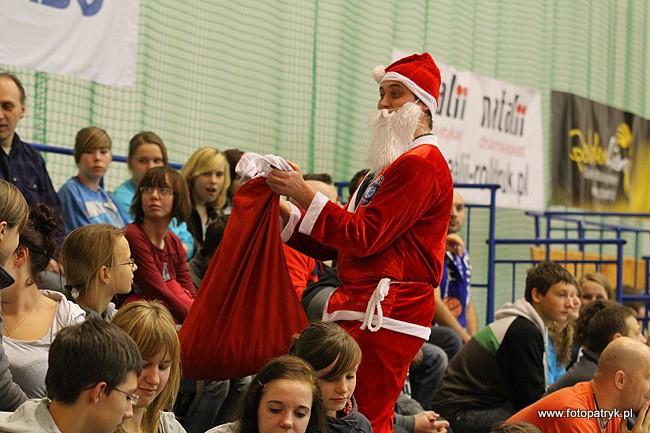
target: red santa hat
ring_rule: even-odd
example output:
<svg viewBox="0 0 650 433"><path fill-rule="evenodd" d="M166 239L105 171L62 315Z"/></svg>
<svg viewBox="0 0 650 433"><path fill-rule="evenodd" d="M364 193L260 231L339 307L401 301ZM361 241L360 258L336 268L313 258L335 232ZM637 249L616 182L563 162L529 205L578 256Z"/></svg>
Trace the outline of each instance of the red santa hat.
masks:
<svg viewBox="0 0 650 433"><path fill-rule="evenodd" d="M429 53L426 52L422 54L414 54L403 58L394 62L387 67L379 66L373 70L373 75L378 84L388 80L397 81L404 85L421 101L428 107L432 114L436 110L439 97L441 78L440 71Z"/></svg>

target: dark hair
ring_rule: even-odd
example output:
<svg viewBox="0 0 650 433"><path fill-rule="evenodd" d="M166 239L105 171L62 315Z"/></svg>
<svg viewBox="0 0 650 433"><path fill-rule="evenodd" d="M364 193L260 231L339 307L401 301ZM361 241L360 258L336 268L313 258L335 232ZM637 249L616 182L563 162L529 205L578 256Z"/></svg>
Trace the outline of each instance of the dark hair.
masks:
<svg viewBox="0 0 650 433"><path fill-rule="evenodd" d="M224 234L227 221L227 217L222 215L217 215L216 219L208 224L205 230L205 239L199 253L204 257L208 257L213 255L221 242Z"/></svg>
<svg viewBox="0 0 650 433"><path fill-rule="evenodd" d="M617 304L613 301L603 299L599 299L580 308L578 319L575 322L576 333L575 334L575 343L579 346L585 345L589 323L598 312L608 307Z"/></svg>
<svg viewBox="0 0 650 433"><path fill-rule="evenodd" d="M294 337L289 353L299 357L308 362L315 371L325 369L336 361L336 365L322 380L331 381L357 368L361 362L362 352L356 341L336 323L332 322L317 321L312 323L299 334Z"/></svg>
<svg viewBox="0 0 650 433"><path fill-rule="evenodd" d="M325 412L316 378L311 367L304 361L296 356L284 355L270 361L262 367L250 384L245 392L241 402L240 413L240 433L259 433L258 426L258 410L265 386L274 380L285 379L294 380L308 384L312 391L312 407L306 433L326 433L325 420Z"/></svg>
<svg viewBox="0 0 650 433"><path fill-rule="evenodd" d="M226 149L223 153L227 160L228 161L231 178L231 180L237 179L237 175L235 170L236 166L243 155L245 153L239 149L235 148L233 149Z"/></svg>
<svg viewBox="0 0 650 433"><path fill-rule="evenodd" d="M30 252L30 270L32 278L38 278L38 275L48 267L51 258L55 258L57 250L57 246L53 234L59 230L63 224L57 212L50 206L43 204L39 204L31 209L28 221L20 232L19 245L24 247Z"/></svg>
<svg viewBox="0 0 650 433"><path fill-rule="evenodd" d="M26 95L24 87L22 83L19 78L15 75L11 73L7 72L0 72L0 79L5 78L9 79L14 82L14 83L17 87L19 91L20 97L20 101L24 106L26 99Z"/></svg>
<svg viewBox="0 0 650 433"><path fill-rule="evenodd" d="M244 152L239 149L235 148L226 150L223 153L228 162L230 174L230 185L228 189L227 194L228 200L232 201L233 195L232 190L234 183L239 177L236 172L236 167Z"/></svg>
<svg viewBox="0 0 650 433"><path fill-rule="evenodd" d="M132 137L129 143L128 156L129 161L133 158L138 148L142 145L148 143L158 145L161 151L163 158L163 163L166 167L168 164L168 154L165 145L163 141L156 133L149 131L143 131L138 133Z"/></svg>
<svg viewBox="0 0 650 433"><path fill-rule="evenodd" d="M303 175L303 179L306 180L319 181L324 183L328 185L332 185L334 184L333 179L331 175L327 173L308 173Z"/></svg>
<svg viewBox="0 0 650 433"><path fill-rule="evenodd" d="M136 343L126 332L115 325L100 319L91 318L80 324L66 327L59 331L49 349L47 374L45 380L48 399L67 404L74 404L82 392L100 382L107 382L106 394L108 394L126 380L128 374L132 372L139 376L142 368L142 359Z"/></svg>
<svg viewBox="0 0 650 433"><path fill-rule="evenodd" d="M525 293L525 298L528 302L532 302L532 289L535 288L540 295L544 296L552 286L558 283L563 283L574 286L577 290L579 286L575 278L572 274L559 264L553 261L541 261L527 271Z"/></svg>
<svg viewBox="0 0 650 433"><path fill-rule="evenodd" d="M351 197L358 188L362 180L366 175L369 171L369 169L362 169L353 175L353 176L350 180L348 187L349 198L350 197Z"/></svg>
<svg viewBox="0 0 650 433"><path fill-rule="evenodd" d="M175 218L180 221L185 221L189 216L191 209L191 203L187 186L182 176L176 171L167 167L155 167L148 170L140 181L131 208L131 212L135 217L136 222L141 223L144 218L144 213L142 207L142 187L172 188L174 201L171 218Z"/></svg>
<svg viewBox="0 0 650 433"><path fill-rule="evenodd" d="M635 317L635 312L630 308L612 302L607 305L607 307L597 312L590 321L587 327L586 336L584 344L585 347L596 354L600 354L611 341L614 334L619 333L624 336L627 336L628 332L626 321L627 317Z"/></svg>

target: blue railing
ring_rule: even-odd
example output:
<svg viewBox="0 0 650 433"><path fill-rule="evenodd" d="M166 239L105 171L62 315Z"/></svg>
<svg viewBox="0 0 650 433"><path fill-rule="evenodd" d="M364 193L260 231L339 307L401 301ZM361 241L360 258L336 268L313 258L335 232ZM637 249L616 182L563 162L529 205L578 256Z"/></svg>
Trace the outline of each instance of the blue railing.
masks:
<svg viewBox="0 0 650 433"><path fill-rule="evenodd" d="M578 238L556 239L533 238L531 239L502 239L496 238L494 242L496 246L503 245L511 245L545 246L545 259L550 261L551 255L551 245L575 245L579 246L594 245L614 245L616 249L615 259L609 259L602 258L596 259L568 259L554 260L559 263L570 264L574 265L574 274L579 264L592 263L597 265L608 264L616 264L616 287L618 288L616 296L617 300L621 302L628 299L628 295L624 295L620 289L623 279L623 248L626 243L625 239L582 239ZM510 264L512 267L512 298L513 302L517 298L516 287L516 276L517 266L523 264L529 265L540 262L539 260L531 259L494 259L494 265ZM488 320L491 321L493 317Z"/></svg>
<svg viewBox="0 0 650 433"><path fill-rule="evenodd" d="M32 143L31 146L37 150L41 152L45 152L57 154L70 155L74 155L74 149L55 146L47 145L36 143ZM124 163L128 162L128 157L120 155L113 154L111 160ZM182 169L182 164L178 163L174 163L170 162L169 165L171 168L178 169Z"/></svg>

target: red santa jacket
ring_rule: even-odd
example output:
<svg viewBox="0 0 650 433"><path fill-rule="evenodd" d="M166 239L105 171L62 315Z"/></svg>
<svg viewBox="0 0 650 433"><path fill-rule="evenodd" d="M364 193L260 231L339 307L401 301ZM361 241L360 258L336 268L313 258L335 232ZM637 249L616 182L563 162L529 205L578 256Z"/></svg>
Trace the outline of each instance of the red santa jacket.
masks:
<svg viewBox="0 0 650 433"><path fill-rule="evenodd" d="M433 288L439 284L442 272L446 236L453 195L453 184L447 163L435 144L435 137L428 135L413 141L409 149L381 172L372 182L361 197L354 195L346 210L327 200L324 195L318 193L303 216L293 214L283 232L283 238L288 240L290 246L319 259L338 257L338 269L341 285L330 297L324 320L361 320L358 313L365 312L381 280L387 278L391 281L381 305L384 327L408 334L427 338L434 311Z"/></svg>

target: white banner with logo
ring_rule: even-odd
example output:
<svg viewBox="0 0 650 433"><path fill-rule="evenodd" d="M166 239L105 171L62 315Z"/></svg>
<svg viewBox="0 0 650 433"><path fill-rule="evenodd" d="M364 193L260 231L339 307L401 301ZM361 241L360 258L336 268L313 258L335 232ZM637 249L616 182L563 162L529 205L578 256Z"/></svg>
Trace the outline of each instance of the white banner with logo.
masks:
<svg viewBox="0 0 650 433"><path fill-rule="evenodd" d="M433 117L434 131L438 137L439 147L449 163L454 183L482 184L487 183L500 184L496 202L498 207L541 210L545 207L543 137L541 95L537 90L486 77L437 62L442 78L438 111ZM473 203L485 203L488 193L473 189L466 189L461 192L467 201ZM394 51L394 59L401 58L408 53Z"/></svg>
<svg viewBox="0 0 650 433"><path fill-rule="evenodd" d="M108 85L131 86L135 84L138 37L139 0L2 0L0 11L0 27L5 35L0 46L0 63L28 68L51 73L74 76Z"/></svg>

